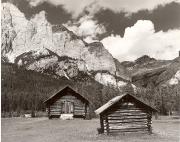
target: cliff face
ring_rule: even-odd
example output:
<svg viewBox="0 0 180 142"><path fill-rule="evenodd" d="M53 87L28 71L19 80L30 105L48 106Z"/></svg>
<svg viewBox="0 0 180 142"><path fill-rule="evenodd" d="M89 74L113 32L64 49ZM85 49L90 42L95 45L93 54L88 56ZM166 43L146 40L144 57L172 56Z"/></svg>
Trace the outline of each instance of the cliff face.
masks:
<svg viewBox="0 0 180 142"><path fill-rule="evenodd" d="M121 69L116 70L116 64L112 56L103 46L101 42L96 42L88 44L79 37L62 25L52 25L47 21L45 16L45 12L43 11L33 17L32 19L28 20L25 18L24 14L19 11L14 5L7 3L3 3L1 7L2 15L1 21L2 23L2 48L1 52L4 62L8 62L17 64L29 70L33 70L35 71L44 73L58 77L63 76L67 77L69 79L76 76L81 71L85 72L93 77L97 76L99 72L103 71L107 71L111 78L119 77L124 78L125 75L122 76ZM113 85L117 83L111 80L108 82ZM107 85L108 81L99 81ZM116 79L115 78L116 82L121 81ZM92 75L93 72L96 72L96 74Z"/></svg>
<svg viewBox="0 0 180 142"><path fill-rule="evenodd" d="M157 86L160 85L177 85L180 81L179 73L180 69L180 57L177 57L177 58L171 61L153 61L155 62L147 67L147 64L146 67L139 68L139 70L135 69L134 71L133 69L130 71L134 72L132 75L132 81L135 85L140 86L146 87L149 85Z"/></svg>

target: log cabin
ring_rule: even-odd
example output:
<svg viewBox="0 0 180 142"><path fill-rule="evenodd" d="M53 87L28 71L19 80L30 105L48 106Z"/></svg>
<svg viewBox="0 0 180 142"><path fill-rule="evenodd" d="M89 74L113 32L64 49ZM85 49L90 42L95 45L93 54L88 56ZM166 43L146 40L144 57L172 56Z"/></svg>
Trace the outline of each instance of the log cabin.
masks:
<svg viewBox="0 0 180 142"><path fill-rule="evenodd" d="M63 119L67 117L67 119L80 118L89 119L89 101L84 97L78 93L68 86L63 89L59 91L53 95L45 101L44 102L46 106L46 111L47 109L49 119L54 118L61 118Z"/></svg>
<svg viewBox="0 0 180 142"><path fill-rule="evenodd" d="M151 125L152 121L152 113L157 111L156 109L148 105L134 96L127 93L117 96L112 99L95 111L95 113L100 115L100 129L98 129L99 133L104 133L109 134L131 132L143 132L151 134L152 133L152 129Z"/></svg>

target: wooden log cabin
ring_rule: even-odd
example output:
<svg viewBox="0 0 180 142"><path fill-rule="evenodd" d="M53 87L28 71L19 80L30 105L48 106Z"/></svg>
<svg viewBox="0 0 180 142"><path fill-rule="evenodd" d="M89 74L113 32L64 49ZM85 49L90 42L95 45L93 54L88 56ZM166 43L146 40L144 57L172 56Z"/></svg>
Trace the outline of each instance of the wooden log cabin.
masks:
<svg viewBox="0 0 180 142"><path fill-rule="evenodd" d="M129 94L124 94L115 97L101 107L95 111L95 113L100 115L100 129L98 129L99 133L108 133L106 134L115 133L136 132L139 132L152 133L152 129L151 125L152 121L152 113L157 111L156 109L152 107L141 101L134 96Z"/></svg>
<svg viewBox="0 0 180 142"><path fill-rule="evenodd" d="M46 105L46 111L47 109L49 119L56 117L57 118L61 118L64 116L71 116L74 118L80 118L89 119L89 102L86 98L82 96L78 93L69 87L68 86L63 89L59 91L49 98L44 102Z"/></svg>

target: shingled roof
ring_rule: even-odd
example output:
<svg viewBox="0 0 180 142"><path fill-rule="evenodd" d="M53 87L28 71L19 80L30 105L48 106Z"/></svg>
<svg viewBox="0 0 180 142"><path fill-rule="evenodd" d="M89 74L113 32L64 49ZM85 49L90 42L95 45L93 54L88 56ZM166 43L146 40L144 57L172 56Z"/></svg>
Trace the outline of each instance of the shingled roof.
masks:
<svg viewBox="0 0 180 142"><path fill-rule="evenodd" d="M45 104L51 103L52 100L58 98L59 98L64 95L65 90L66 91L70 91L71 92L86 102L89 103L89 101L83 96L78 93L68 86L66 86L66 87L60 90L53 95L49 97L49 98L44 101Z"/></svg>
<svg viewBox="0 0 180 142"><path fill-rule="evenodd" d="M124 94L117 96L113 98L105 104L99 108L94 112L97 114L101 114L102 113L109 108L118 102L126 96L128 95L134 99L138 102L140 103L149 109L155 112L158 110L153 107L140 100L136 97L127 93L124 93Z"/></svg>

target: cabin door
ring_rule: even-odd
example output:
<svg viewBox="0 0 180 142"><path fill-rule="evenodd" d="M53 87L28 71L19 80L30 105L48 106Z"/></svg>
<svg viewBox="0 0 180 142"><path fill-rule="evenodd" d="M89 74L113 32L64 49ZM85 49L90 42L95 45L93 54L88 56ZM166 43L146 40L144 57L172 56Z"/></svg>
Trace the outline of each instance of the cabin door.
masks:
<svg viewBox="0 0 180 142"><path fill-rule="evenodd" d="M72 102L66 101L63 103L62 110L63 110L62 113L67 114L73 114L74 112L74 106Z"/></svg>

